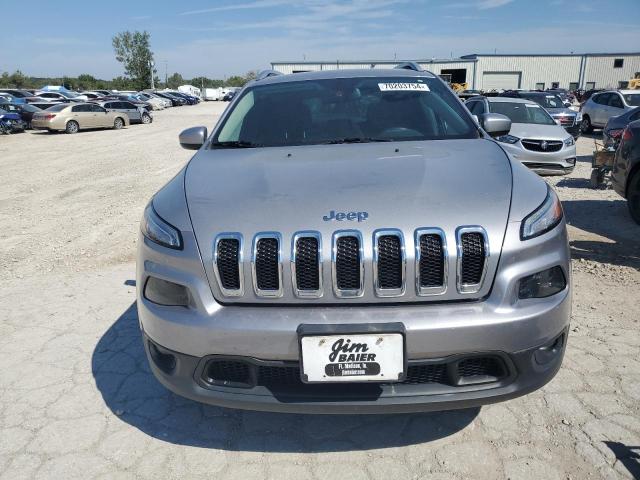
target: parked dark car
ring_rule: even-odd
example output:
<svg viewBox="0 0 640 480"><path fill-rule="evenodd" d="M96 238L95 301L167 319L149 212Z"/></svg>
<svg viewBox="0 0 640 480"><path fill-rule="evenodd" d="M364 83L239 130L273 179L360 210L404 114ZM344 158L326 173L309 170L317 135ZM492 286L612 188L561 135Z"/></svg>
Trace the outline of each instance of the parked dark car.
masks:
<svg viewBox="0 0 640 480"><path fill-rule="evenodd" d="M155 92L155 94L163 98L165 98L171 101L172 102L172 106L179 106L186 105L187 101L183 98L176 96L173 95L167 92Z"/></svg>
<svg viewBox="0 0 640 480"><path fill-rule="evenodd" d="M34 113L42 111L41 109L30 104L1 103L0 104L0 109L10 112L16 113L20 115L21 119L25 122L26 128L31 129L31 121Z"/></svg>
<svg viewBox="0 0 640 480"><path fill-rule="evenodd" d="M604 89L592 89L584 91L579 97L578 100L581 104L587 101L590 97L596 93L598 93L604 91Z"/></svg>
<svg viewBox="0 0 640 480"><path fill-rule="evenodd" d="M26 123L22 120L19 114L14 112L10 112L0 108L0 125L1 133L15 133L24 131L26 127Z"/></svg>
<svg viewBox="0 0 640 480"><path fill-rule="evenodd" d="M625 129L628 124L637 120L640 120L640 106L628 111L621 115L610 117L603 131L603 142L605 147L610 147L615 148L619 142Z"/></svg>
<svg viewBox="0 0 640 480"><path fill-rule="evenodd" d="M170 93L170 94L184 99L188 105L193 105L197 103L198 103L198 99L195 97L185 94L181 92L167 92Z"/></svg>
<svg viewBox="0 0 640 480"><path fill-rule="evenodd" d="M559 95L550 91L546 92L530 91L507 91L500 95L513 98L522 98L533 101L541 106L557 121L576 139L580 136L580 124L582 119L580 113L566 107L565 103Z"/></svg>
<svg viewBox="0 0 640 480"><path fill-rule="evenodd" d="M627 125L622 134L620 144L615 154L611 178L614 190L626 200L630 214L635 222L640 224L640 120L637 120Z"/></svg>
<svg viewBox="0 0 640 480"><path fill-rule="evenodd" d="M232 90L225 94L223 98L223 101L231 101L235 96L237 92L238 91Z"/></svg>
<svg viewBox="0 0 640 480"><path fill-rule="evenodd" d="M108 111L124 112L129 117L130 123L139 123L148 124L152 122L153 118L149 110L148 110L142 106L137 105L131 102L122 100L110 100L94 102L100 105Z"/></svg>
<svg viewBox="0 0 640 480"><path fill-rule="evenodd" d="M467 90L463 90L457 93L457 95L460 99L465 100L473 97L480 96L482 95L482 91L478 90L473 90L469 89Z"/></svg>

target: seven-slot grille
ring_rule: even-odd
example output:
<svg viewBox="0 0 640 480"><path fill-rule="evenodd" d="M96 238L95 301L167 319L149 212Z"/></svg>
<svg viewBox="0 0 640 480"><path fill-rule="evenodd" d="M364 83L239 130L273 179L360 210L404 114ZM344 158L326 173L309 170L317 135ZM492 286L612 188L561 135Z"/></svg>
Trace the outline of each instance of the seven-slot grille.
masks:
<svg viewBox="0 0 640 480"><path fill-rule="evenodd" d="M541 140L523 139L521 142L525 149L538 152L556 152L562 149L563 141L547 140Z"/></svg>
<svg viewBox="0 0 640 480"><path fill-rule="evenodd" d="M415 292L417 296L439 295L447 292L449 265L445 232L437 228L416 229L414 238L415 254ZM374 232L372 247L373 286L376 296L403 296L406 292L406 262L404 236L400 230L386 229ZM332 235L331 276L334 295L339 298L359 297L364 294L365 260L363 241L359 231L337 231ZM319 298L323 296L323 268L322 237L319 232L298 232L291 238L290 277L294 295L300 298ZM281 234L273 232L257 233L252 241L251 264L251 278L256 296L278 298L284 295L283 274L283 244ZM487 233L480 227L459 227L456 232L457 259L455 258L457 274L457 292L464 294L477 293L483 286L489 254ZM216 278L222 294L230 297L244 295L243 280L243 239L240 233L219 234L214 244L214 267Z"/></svg>

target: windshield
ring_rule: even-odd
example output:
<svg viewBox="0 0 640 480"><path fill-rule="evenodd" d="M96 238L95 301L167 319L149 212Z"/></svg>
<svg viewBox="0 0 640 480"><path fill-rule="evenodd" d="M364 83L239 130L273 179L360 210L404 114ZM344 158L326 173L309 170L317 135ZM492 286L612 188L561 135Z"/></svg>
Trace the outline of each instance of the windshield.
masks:
<svg viewBox="0 0 640 480"><path fill-rule="evenodd" d="M551 118L547 112L537 104L509 102L490 102L490 109L491 112L505 115L510 118L513 123L522 123L546 125L554 125L555 121Z"/></svg>
<svg viewBox="0 0 640 480"><path fill-rule="evenodd" d="M635 93L631 94L627 94L623 95L624 98L627 104L631 106L640 106L640 93Z"/></svg>
<svg viewBox="0 0 640 480"><path fill-rule="evenodd" d="M428 77L358 77L286 82L247 88L225 120L214 139L213 147L283 146L381 141L398 141L479 138L478 131L461 104L449 89L437 79Z"/></svg>
<svg viewBox="0 0 640 480"><path fill-rule="evenodd" d="M523 98L533 101L545 108L565 108L562 100L559 95L551 94L547 94L545 95L522 95Z"/></svg>
<svg viewBox="0 0 640 480"><path fill-rule="evenodd" d="M23 111L34 113L35 112L41 111L42 110L29 104L25 104L20 107Z"/></svg>

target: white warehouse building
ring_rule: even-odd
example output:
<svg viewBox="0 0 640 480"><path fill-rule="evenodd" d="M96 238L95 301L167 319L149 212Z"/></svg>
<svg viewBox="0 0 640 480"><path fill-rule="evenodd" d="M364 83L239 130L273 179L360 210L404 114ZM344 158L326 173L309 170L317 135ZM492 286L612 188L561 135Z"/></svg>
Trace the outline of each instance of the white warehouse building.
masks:
<svg viewBox="0 0 640 480"><path fill-rule="evenodd" d="M532 89L563 88L573 90L577 89L608 88L626 88L629 80L640 72L640 53L587 53L585 54L474 54L452 59L433 59L416 61L422 68L444 77L454 83L468 83L470 89L488 90L497 89ZM283 73L344 69L392 68L401 61L395 60L339 61L271 62L272 68Z"/></svg>

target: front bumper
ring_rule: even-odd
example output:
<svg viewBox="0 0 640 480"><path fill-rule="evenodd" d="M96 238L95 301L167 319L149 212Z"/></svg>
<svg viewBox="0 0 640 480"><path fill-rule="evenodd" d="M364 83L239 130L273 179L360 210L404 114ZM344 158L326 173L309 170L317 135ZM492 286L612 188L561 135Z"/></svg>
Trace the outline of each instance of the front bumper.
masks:
<svg viewBox="0 0 640 480"><path fill-rule="evenodd" d="M182 229L184 249L180 251L163 248L140 236L137 267L138 311L148 355L151 341L158 349L176 357L176 368L170 373L165 372L150 358L152 370L161 382L176 393L203 402L229 407L279 411L330 413L401 412L461 408L504 400L528 393L549 381L559 368L562 355L544 368L536 368L531 359L535 349L551 342L568 329L571 307L569 253L564 222L550 232L525 242L519 240L520 222L511 222L508 227L491 293L482 301L426 302L418 304L389 304L325 306L223 306L215 301L203 269L193 233ZM221 386L203 386L197 371L203 361L211 356L239 358L257 362L282 362L295 364L300 358L297 330L301 324L351 324L370 325L390 322L402 323L406 332L406 354L409 364L455 358L462 355L495 354L512 363L509 380L461 389L437 390L424 386L400 392L391 385L385 387L375 398L327 399L320 395L302 399L283 396L258 385L248 390ZM567 279L567 289L548 298L519 300L517 295L519 278L560 264ZM190 307L163 306L152 303L144 297L144 287L150 275L188 287Z"/></svg>
<svg viewBox="0 0 640 480"><path fill-rule="evenodd" d="M567 330L552 339L554 350L553 358L542 365L536 358L537 347L509 354L501 352L490 352L504 364L504 374L499 378L473 384L447 385L447 380L428 373L401 383L375 383L310 385L298 382L287 373L277 374L269 373L271 381L264 384L247 386L212 384L205 381L207 376L205 370L217 356L198 358L165 349L143 334L145 351L153 373L163 385L178 395L197 401L222 407L277 412L324 414L379 414L421 412L469 408L512 399L529 393L541 387L552 379L560 368L565 351ZM250 358L226 357L221 360L255 366L256 372L266 367L269 372L280 370L299 372L296 362L266 362ZM409 363L409 372L413 368L421 372L434 371L423 368L453 364L457 356L453 358L431 359L427 362L415 361Z"/></svg>
<svg viewBox="0 0 640 480"><path fill-rule="evenodd" d="M576 145L568 147L564 146L557 152L538 152L525 149L519 141L515 144L510 144L502 143L500 144L509 155L537 173L544 175L564 175L572 172L575 166L576 160Z"/></svg>

